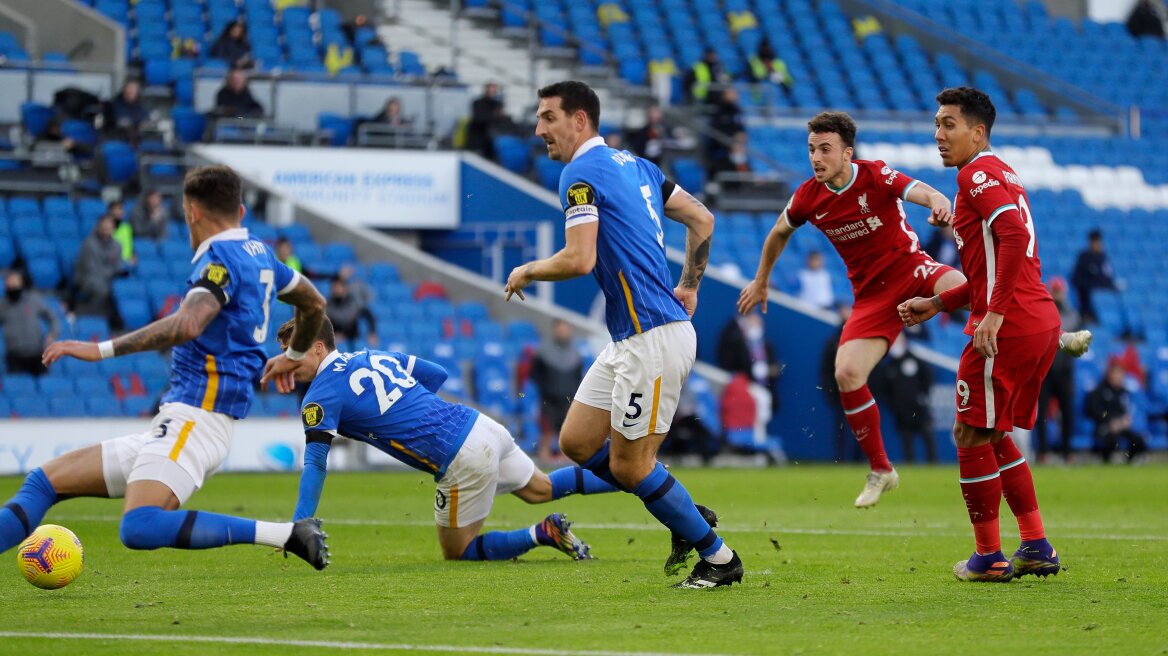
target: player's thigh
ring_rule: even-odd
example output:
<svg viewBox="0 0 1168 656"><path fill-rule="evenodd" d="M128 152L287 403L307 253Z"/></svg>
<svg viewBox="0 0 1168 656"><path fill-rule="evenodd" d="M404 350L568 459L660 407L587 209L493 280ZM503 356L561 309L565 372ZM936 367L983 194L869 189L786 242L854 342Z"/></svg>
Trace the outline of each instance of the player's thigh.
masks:
<svg viewBox="0 0 1168 656"><path fill-rule="evenodd" d="M854 391L864 384L873 369L887 353L890 344L887 337L863 337L842 341L837 351L835 362L835 374L838 382L847 382L850 389L845 389L841 383L842 391Z"/></svg>
<svg viewBox="0 0 1168 656"><path fill-rule="evenodd" d="M515 442L513 437L505 427L489 417L479 417L485 420L484 433L494 444L497 460L497 477L495 491L496 496L515 492L524 488L532 479L537 469L533 461Z"/></svg>
<svg viewBox="0 0 1168 656"><path fill-rule="evenodd" d="M656 467L656 455L666 436L666 433L652 433L636 439L629 439L618 433L614 433L610 453L609 467L614 477L628 490L632 490Z"/></svg>
<svg viewBox="0 0 1168 656"><path fill-rule="evenodd" d="M1000 348L998 357L988 359L975 350L971 339L964 349L959 361L955 391L957 422L973 428L985 430L1008 431L1014 426L1012 410L1021 368L1011 361L1010 356L1004 358Z"/></svg>
<svg viewBox="0 0 1168 656"><path fill-rule="evenodd" d="M498 481L499 453L495 439L491 436L488 422L495 423L487 417L480 415L459 451L436 486L435 501L435 522L440 527L455 529L468 526L487 517L492 507Z"/></svg>
<svg viewBox="0 0 1168 656"><path fill-rule="evenodd" d="M461 558L467 547L479 533L484 522L482 519L462 527L456 528L437 526L438 540L445 560L457 560Z"/></svg>
<svg viewBox="0 0 1168 656"><path fill-rule="evenodd" d="M613 390L615 383L614 363L616 356L615 344L610 343L602 350L585 375L570 406L560 431L560 446L563 453L577 462L583 462L600 449L609 435Z"/></svg>
<svg viewBox="0 0 1168 656"><path fill-rule="evenodd" d="M103 471L103 445L97 444L73 450L55 458L40 467L60 499L84 496L97 497L105 497L110 496Z"/></svg>
<svg viewBox="0 0 1168 656"><path fill-rule="evenodd" d="M1058 351L1059 327L1047 332L1034 335L998 340L1005 343L1005 352L1000 345L997 360L1009 360L1017 363L1011 368L1016 381L1009 411L1013 428L1033 429L1037 416L1039 398L1041 394L1043 381L1047 375Z"/></svg>
<svg viewBox="0 0 1168 656"><path fill-rule="evenodd" d="M233 433L233 420L225 415L178 403L171 403L162 407L154 419L148 439L142 444L125 479L126 488L123 492L127 497L126 510L142 505L151 505L165 495L157 485L134 486L138 481L160 484L172 492L179 505L185 503L223 463L229 450ZM130 498L130 488L136 488L134 499Z"/></svg>
<svg viewBox="0 0 1168 656"><path fill-rule="evenodd" d="M677 406L681 390L687 379L696 357L696 335L689 321L667 323L620 342L614 369L615 379L612 396L611 426L614 432L629 440L636 440L651 434L663 435L669 431Z"/></svg>

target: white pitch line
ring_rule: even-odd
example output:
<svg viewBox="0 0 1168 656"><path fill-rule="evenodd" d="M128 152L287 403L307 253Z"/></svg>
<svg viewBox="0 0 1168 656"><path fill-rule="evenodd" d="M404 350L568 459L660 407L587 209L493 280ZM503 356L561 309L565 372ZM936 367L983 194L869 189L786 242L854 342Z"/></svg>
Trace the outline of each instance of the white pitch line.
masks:
<svg viewBox="0 0 1168 656"><path fill-rule="evenodd" d="M831 536L904 537L964 537L968 535L964 528L934 527L919 529L880 528L874 529L848 529L791 527L779 525L763 527L719 524L719 532L732 533L822 535ZM1057 532L1052 534L1055 539L1168 542L1168 535L1144 534L1134 534ZM433 522L420 520L339 519L327 517L322 519L326 527L330 524L346 526L413 527L433 527ZM587 530L614 530L659 532L664 530L660 525L654 524L573 522L574 527ZM121 517L110 515L55 515L53 521L119 521ZM1072 526L1071 528L1091 529L1089 526Z"/></svg>
<svg viewBox="0 0 1168 656"><path fill-rule="evenodd" d="M722 656L715 654L687 654L655 652L622 652L587 650L567 650L495 646L437 645L394 643L373 643L277 639L254 636L219 636L126 634L36 632L0 631L0 637L64 640L96 640L227 644L302 647L351 650L444 652L536 656Z"/></svg>

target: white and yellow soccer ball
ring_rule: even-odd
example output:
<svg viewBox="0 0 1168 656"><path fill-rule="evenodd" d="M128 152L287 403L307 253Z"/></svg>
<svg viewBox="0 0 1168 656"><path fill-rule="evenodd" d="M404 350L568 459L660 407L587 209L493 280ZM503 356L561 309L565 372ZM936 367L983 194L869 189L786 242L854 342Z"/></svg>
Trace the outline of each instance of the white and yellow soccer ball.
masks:
<svg viewBox="0 0 1168 656"><path fill-rule="evenodd" d="M16 550L18 567L26 579L36 587L44 589L58 589L67 586L81 574L84 566L84 550L82 544L75 534L67 528L57 525L46 524L38 527Z"/></svg>

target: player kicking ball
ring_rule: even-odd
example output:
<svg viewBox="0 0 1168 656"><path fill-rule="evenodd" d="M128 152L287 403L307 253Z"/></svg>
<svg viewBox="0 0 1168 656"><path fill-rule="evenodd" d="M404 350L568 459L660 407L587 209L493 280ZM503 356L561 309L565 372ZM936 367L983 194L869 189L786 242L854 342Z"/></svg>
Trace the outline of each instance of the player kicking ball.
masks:
<svg viewBox="0 0 1168 656"><path fill-rule="evenodd" d="M1007 582L1030 573L1042 577L1059 573L1061 566L1057 552L1046 539L1030 467L1008 434L1015 428L1031 430L1036 422L1038 393L1062 341L1059 311L1042 281L1036 234L1026 192L1020 177L991 151L989 136L997 113L987 93L968 87L950 88L939 93L935 137L944 166L958 168L958 192L952 225L967 283L928 298L913 298L897 306L904 323L911 326L930 319L940 312L970 304L970 316L965 331L972 338L960 357L956 387L956 419L953 431L958 453L960 484L975 537L975 554L953 566L954 576L963 581ZM1017 521L1022 542L1010 560L1003 555L999 530L999 508L1003 494Z"/></svg>
<svg viewBox="0 0 1168 656"><path fill-rule="evenodd" d="M338 353L332 323L326 317L317 338L304 353L290 350L269 360L262 381L273 380L281 393L291 392L297 381L310 384L303 400L302 419L307 441L294 521L314 515L321 495L326 474L327 457L333 440L340 437L361 441L418 470L432 474L436 482L435 517L441 549L446 560L509 560L540 546L552 547L578 560L591 559L589 547L572 533L566 516L555 512L536 525L512 531L479 533L497 495L511 493L529 503L545 503L574 493L589 494L612 492L617 489L580 467L565 467L545 475L516 444L506 428L476 410L444 401L436 393L448 376L441 366L404 353L377 351ZM294 326L290 320L280 328L277 337L286 347Z"/></svg>

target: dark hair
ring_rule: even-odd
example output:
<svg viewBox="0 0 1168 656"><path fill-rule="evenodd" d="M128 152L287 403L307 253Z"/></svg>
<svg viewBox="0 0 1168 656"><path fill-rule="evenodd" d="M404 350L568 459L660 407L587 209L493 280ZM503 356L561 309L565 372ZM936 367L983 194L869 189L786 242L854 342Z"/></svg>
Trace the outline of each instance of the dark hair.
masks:
<svg viewBox="0 0 1168 656"><path fill-rule="evenodd" d="M333 325L327 316L323 317L321 327L314 341L321 341L330 351L335 350L336 346L335 334ZM283 323L279 328L277 334L277 339L283 348L287 348L288 342L290 340L295 324L294 318Z"/></svg>
<svg viewBox="0 0 1168 656"><path fill-rule="evenodd" d="M850 115L845 112L822 112L808 121L808 129L810 133L835 133L839 135L845 147L854 148L857 128L855 122Z"/></svg>
<svg viewBox="0 0 1168 656"><path fill-rule="evenodd" d="M1097 241L1103 239L1103 235L1100 229L1096 228L1091 230L1088 234L1088 239L1091 241Z"/></svg>
<svg viewBox="0 0 1168 656"><path fill-rule="evenodd" d="M184 180L184 196L192 202L197 202L201 207L209 212L234 220L238 215L239 208L242 203L242 183L237 173L229 167L221 165L215 165L196 168L188 172Z"/></svg>
<svg viewBox="0 0 1168 656"><path fill-rule="evenodd" d="M569 116L578 111L584 111L594 129L599 130L600 105L599 98L593 89L583 82L571 80L550 84L538 90L538 98L560 97L561 101L561 107Z"/></svg>
<svg viewBox="0 0 1168 656"><path fill-rule="evenodd" d="M984 92L971 87L964 86L944 89L936 97L936 101L941 105L954 105L960 107L962 115L970 125L983 124L986 129L986 135L988 139L996 118L996 110L989 96Z"/></svg>

